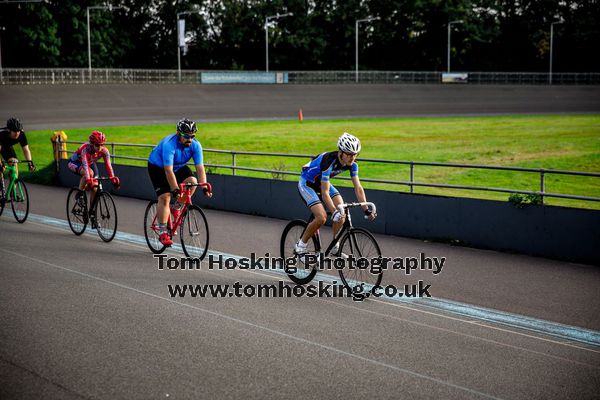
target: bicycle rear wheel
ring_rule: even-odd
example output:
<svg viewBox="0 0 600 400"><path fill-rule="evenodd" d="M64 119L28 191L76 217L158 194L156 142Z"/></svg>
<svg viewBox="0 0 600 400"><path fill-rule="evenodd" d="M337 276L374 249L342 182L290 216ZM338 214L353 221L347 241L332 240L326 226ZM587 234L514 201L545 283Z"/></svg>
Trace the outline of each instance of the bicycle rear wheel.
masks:
<svg viewBox="0 0 600 400"><path fill-rule="evenodd" d="M157 200L152 200L148 205L145 211L144 218L144 233L147 244L151 251L156 254L160 254L165 250L166 246L161 243L159 239L159 231L157 219Z"/></svg>
<svg viewBox="0 0 600 400"><path fill-rule="evenodd" d="M28 217L29 209L29 199L27 189L24 182L19 178L15 182L15 184L11 193L11 205L14 216L16 220L20 223L24 223Z"/></svg>
<svg viewBox="0 0 600 400"><path fill-rule="evenodd" d="M286 272L291 280L295 283L301 285L307 284L313 279L317 272L317 264L311 267L307 267L302 256L297 255L294 251L295 245L302 236L307 226L307 222L303 220L293 220L285 227L281 237L280 245L281 257L285 260L291 258L295 258L295 262L292 269L286 268ZM309 241L306 254L311 255L316 255L320 250L319 242L314 235L311 241Z"/></svg>
<svg viewBox="0 0 600 400"><path fill-rule="evenodd" d="M70 190L68 195L66 208L68 221L70 227L74 234L79 236L85 231L88 221L88 216L87 197L85 191L75 187Z"/></svg>
<svg viewBox="0 0 600 400"><path fill-rule="evenodd" d="M3 175L0 174L0 216L2 215L6 202L6 181Z"/></svg>
<svg viewBox="0 0 600 400"><path fill-rule="evenodd" d="M185 214L183 217L180 229L180 238L182 247L184 252L187 257L203 260L207 253L209 242L209 230L206 218L202 210L197 205L189 205Z"/></svg>
<svg viewBox="0 0 600 400"><path fill-rule="evenodd" d="M94 212L98 234L104 242L110 242L115 236L117 229L117 211L112 196L106 192L99 192L95 201Z"/></svg>
<svg viewBox="0 0 600 400"><path fill-rule="evenodd" d="M370 232L361 228L351 228L343 237L340 243L340 256L345 257L352 255L354 259L365 258L369 260L381 257L381 252L377 242ZM377 273L371 271L371 268L357 268L356 261L351 269L348 265L338 271L343 283L349 290L354 291L357 286L363 285L363 289L367 288L369 293L374 286L380 285L383 274L382 270Z"/></svg>

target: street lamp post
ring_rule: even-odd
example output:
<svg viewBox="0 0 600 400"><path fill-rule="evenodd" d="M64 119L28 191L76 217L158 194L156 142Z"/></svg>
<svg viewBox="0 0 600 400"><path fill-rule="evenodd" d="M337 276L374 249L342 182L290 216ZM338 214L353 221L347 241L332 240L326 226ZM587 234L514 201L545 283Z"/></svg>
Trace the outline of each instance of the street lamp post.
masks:
<svg viewBox="0 0 600 400"><path fill-rule="evenodd" d="M565 22L561 20L562 21L558 21L551 23L550 38L550 51L549 58L550 56L549 65L549 84L552 85L553 65L553 36L554 28L553 28L555 24L561 24Z"/></svg>
<svg viewBox="0 0 600 400"><path fill-rule="evenodd" d="M181 82L181 56L180 54L181 50L179 42L179 38L180 34L179 29L179 21L181 16L184 15L188 15L197 13L201 12L197 10L189 10L191 11L186 11L177 13L176 29L177 39L177 47L178 75L178 82Z"/></svg>
<svg viewBox="0 0 600 400"><path fill-rule="evenodd" d="M464 21L462 20L456 20L448 23L447 44L447 72L450 73L450 69L451 49L451 25L453 24L457 24L464 23Z"/></svg>
<svg viewBox="0 0 600 400"><path fill-rule="evenodd" d="M3 77L2 60L1 42L1 35L2 33L5 29L5 27L0 27L0 82L3 83Z"/></svg>
<svg viewBox="0 0 600 400"><path fill-rule="evenodd" d="M109 6L93 6L87 7L87 30L88 52L88 64L89 76L90 80L92 79L91 56L91 49L90 28L90 9L102 9L111 11L115 9L117 9L124 8L120 6L114 7L111 5L107 5Z"/></svg>
<svg viewBox="0 0 600 400"><path fill-rule="evenodd" d="M359 81L359 54L358 50L359 40L359 24L362 22L369 22L375 20L380 20L380 17L369 17L365 19L360 19L355 21L355 80L357 84Z"/></svg>
<svg viewBox="0 0 600 400"><path fill-rule="evenodd" d="M268 34L268 25L271 20L277 20L277 19L289 16L293 16L293 15L294 14L291 12L283 14L278 14L274 16L267 16L265 19L265 26L264 24L265 32L265 43L266 65L266 72L269 72L269 60L268 43L269 39Z"/></svg>

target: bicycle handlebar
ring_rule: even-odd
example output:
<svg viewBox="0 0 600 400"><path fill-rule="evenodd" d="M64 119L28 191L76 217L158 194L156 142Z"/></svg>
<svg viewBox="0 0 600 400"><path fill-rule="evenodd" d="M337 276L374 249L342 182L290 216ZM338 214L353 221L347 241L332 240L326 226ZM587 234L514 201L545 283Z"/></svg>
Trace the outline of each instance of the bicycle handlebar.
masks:
<svg viewBox="0 0 600 400"><path fill-rule="evenodd" d="M25 163L34 164L32 160L16 160L12 161L7 161L4 163L9 164ZM0 160L0 163L2 163L2 160Z"/></svg>
<svg viewBox="0 0 600 400"><path fill-rule="evenodd" d="M209 193L212 192L212 187L210 183L206 182L204 183L195 183L197 184L191 183L185 183L179 184L179 187L182 192L186 187L193 187L197 186L201 187L205 187L207 188Z"/></svg>
<svg viewBox="0 0 600 400"><path fill-rule="evenodd" d="M372 209L372 213L376 214L376 206L374 203L370 202L356 202L352 203L345 203L338 205L338 209L342 214L346 208L350 208L362 206L366 206L371 208Z"/></svg>

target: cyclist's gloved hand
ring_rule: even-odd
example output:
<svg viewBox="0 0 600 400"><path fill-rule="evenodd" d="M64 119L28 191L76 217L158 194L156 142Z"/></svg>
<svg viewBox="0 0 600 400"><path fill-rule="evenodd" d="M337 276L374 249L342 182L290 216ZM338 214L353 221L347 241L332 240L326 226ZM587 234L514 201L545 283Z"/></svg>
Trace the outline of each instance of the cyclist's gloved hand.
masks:
<svg viewBox="0 0 600 400"><path fill-rule="evenodd" d="M29 165L29 170L32 172L36 171L37 168L36 167L34 163L32 162L30 162Z"/></svg>
<svg viewBox="0 0 600 400"><path fill-rule="evenodd" d="M86 186L89 188L93 188L94 184L94 179L92 178L90 178L86 180Z"/></svg>
<svg viewBox="0 0 600 400"><path fill-rule="evenodd" d="M334 222L338 222L342 220L343 216L343 214L337 210L333 212L332 217L332 221Z"/></svg>
<svg viewBox="0 0 600 400"><path fill-rule="evenodd" d="M367 219L371 220L371 221L375 219L377 215L377 214L372 212L370 209L367 209L363 211Z"/></svg>
<svg viewBox="0 0 600 400"><path fill-rule="evenodd" d="M110 180L113 186L118 189L120 186L120 181L118 177L116 176L114 176L110 178Z"/></svg>
<svg viewBox="0 0 600 400"><path fill-rule="evenodd" d="M179 196L181 192L179 188L178 188L171 190L171 195L175 197Z"/></svg>

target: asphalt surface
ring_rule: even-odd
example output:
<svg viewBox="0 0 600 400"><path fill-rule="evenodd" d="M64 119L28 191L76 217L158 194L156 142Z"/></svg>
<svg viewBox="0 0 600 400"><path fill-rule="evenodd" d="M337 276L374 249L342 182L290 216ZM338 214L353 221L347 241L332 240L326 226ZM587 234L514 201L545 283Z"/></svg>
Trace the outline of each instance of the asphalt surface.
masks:
<svg viewBox="0 0 600 400"><path fill-rule="evenodd" d="M263 271L225 270L160 270L145 244L120 239L104 244L93 231L78 238L63 224L46 222L41 216L64 220L67 189L29 185L33 217L23 225L16 223L8 209L0 219L0 399L8 398L259 398L270 397L307 398L434 398L571 399L596 398L600 384L600 347L436 309L414 302L402 303L376 298L357 303L348 298L170 298L168 284L272 284L285 279L279 274ZM570 325L598 330L600 271L593 267L378 235L383 254L396 256L424 252L431 256L448 257L442 272L434 277L430 272L408 277L399 271L387 271L383 283L396 285L423 279L430 283L433 296ZM247 256L251 253L275 252L286 221L208 210L212 251ZM142 236L142 222L146 201L116 197L120 232Z"/></svg>
<svg viewBox="0 0 600 400"><path fill-rule="evenodd" d="M437 85L161 85L43 85L0 86L0 108L3 114L18 115L24 122L27 129L59 129L72 127L164 123L172 123L185 116L199 120L258 119L296 119L301 108L306 119L332 117L342 118L456 115L540 114L547 113L600 112L600 86L577 86Z"/></svg>
<svg viewBox="0 0 600 400"><path fill-rule="evenodd" d="M600 391L600 270L596 267L381 235L375 235L386 257L418 256L447 257L442 272L434 276L429 270L407 275L400 271L385 271L383 284L400 286L423 280L438 303L426 301L398 301L372 298L360 303L347 298L170 297L168 284L240 284L247 285L290 283L283 275L270 271L226 270L160 270L141 237L145 201L116 197L120 234L112 243L103 243L93 231L76 238L65 223L67 189L30 185L31 217L24 225L15 223L9 208L0 218L0 399L138 398L143 399L251 398L408 398L595 399ZM392 116L530 114L577 112L600 112L600 86L579 86L306 85L292 86L67 85L63 86L0 86L0 109L3 114L19 115L28 129L56 129L72 127L159 123L173 123L184 115L202 120L295 118L300 107L306 118ZM236 256L277 254L280 235L287 221L207 210L211 233L211 251ZM334 281L336 276L320 275L322 282ZM171 249L168 254L177 257L184 255ZM323 229L327 241L331 231Z"/></svg>

